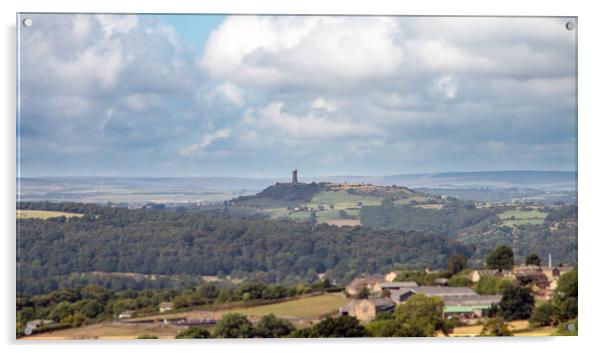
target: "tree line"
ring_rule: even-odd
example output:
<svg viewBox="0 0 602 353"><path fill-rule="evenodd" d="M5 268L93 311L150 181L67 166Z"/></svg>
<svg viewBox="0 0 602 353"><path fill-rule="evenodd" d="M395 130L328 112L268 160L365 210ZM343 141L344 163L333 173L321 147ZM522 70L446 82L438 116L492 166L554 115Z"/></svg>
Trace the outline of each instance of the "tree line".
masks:
<svg viewBox="0 0 602 353"><path fill-rule="evenodd" d="M207 309L228 303L245 306L257 305L302 295L339 290L327 280L319 280L313 283L304 282L291 285L284 285L280 284L272 285L259 282L253 282L243 283L237 286L208 283L198 286L194 286L178 289L154 289L114 291L98 285L92 285L71 289L63 289L40 295L19 295L16 302L17 314L17 336L22 335L25 325L30 321L39 319L51 320L55 323L46 329L59 329L115 319L120 314L127 310L134 311L136 316L142 316L157 313L159 304L163 302L171 302L175 310L202 307Z"/></svg>
<svg viewBox="0 0 602 353"><path fill-rule="evenodd" d="M144 210L83 204L43 203L19 203L20 208L43 209L84 213L80 218L18 219L18 288L20 293L45 293L59 288L60 280L73 273L97 271L108 272L133 272L145 274L227 275L273 283L295 283L305 279L314 280L317 273L326 273L328 278L343 282L349 281L358 273L381 273L399 264L415 267L444 268L451 254L462 254L469 257L475 249L439 235L412 231L376 230L365 227L340 227L283 220L244 219L232 217L226 214L193 214L167 210Z"/></svg>

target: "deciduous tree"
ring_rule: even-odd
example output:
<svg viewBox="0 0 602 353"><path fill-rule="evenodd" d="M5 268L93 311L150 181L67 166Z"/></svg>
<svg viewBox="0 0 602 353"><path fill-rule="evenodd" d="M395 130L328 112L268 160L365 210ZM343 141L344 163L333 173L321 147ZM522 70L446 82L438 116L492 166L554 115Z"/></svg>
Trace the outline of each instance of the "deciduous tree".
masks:
<svg viewBox="0 0 602 353"><path fill-rule="evenodd" d="M487 258L486 261L487 267L491 269L506 270L511 270L514 265L514 257L513 250L509 246L505 245L501 245L494 250Z"/></svg>

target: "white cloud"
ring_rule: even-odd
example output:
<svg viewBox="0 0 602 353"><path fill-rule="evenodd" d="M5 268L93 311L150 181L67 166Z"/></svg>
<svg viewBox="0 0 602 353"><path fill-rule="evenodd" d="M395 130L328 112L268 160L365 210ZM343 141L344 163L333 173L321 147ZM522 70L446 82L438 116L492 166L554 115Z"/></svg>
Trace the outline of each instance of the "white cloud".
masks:
<svg viewBox="0 0 602 353"><path fill-rule="evenodd" d="M75 145L88 145L96 152L79 161L93 170L122 151L124 168L150 167L170 159L194 173L195 164L182 157L199 155L215 159L216 164L239 166L228 159L248 153L247 167L268 160L283 161L296 158L309 169L321 160L342 168L374 166L374 170L420 167L441 168L465 159L467 166L478 169L486 155L515 155L517 143L546 160L540 164L555 168L570 164L574 147L549 147L574 138L575 77L574 32L564 30L563 19L359 17L315 16L230 16L212 33L200 59L180 42L177 31L151 16L34 15L34 26L21 32L22 134L38 144L24 144L24 155L43 156L50 169L62 168L60 155L46 158L43 146L54 140L56 155ZM323 159L324 150L337 157ZM474 157L475 145L482 155ZM529 147L540 143L541 149Z"/></svg>
<svg viewBox="0 0 602 353"><path fill-rule="evenodd" d="M275 128L281 134L293 139L332 138L367 136L381 136L386 133L372 124L351 121L340 118L332 118L324 116L317 116L311 111L306 115L296 115L284 112L284 102L272 102L268 106L258 109L250 109L245 112L244 123L248 126L253 127L255 131L262 130L269 134L273 134Z"/></svg>
<svg viewBox="0 0 602 353"><path fill-rule="evenodd" d="M99 131L101 131L105 130L106 127L109 122L113 119L114 111L113 109L107 109L105 112L104 117L100 124L98 128Z"/></svg>
<svg viewBox="0 0 602 353"><path fill-rule="evenodd" d="M474 71L484 71L494 66L494 62L490 59L486 57L481 57L471 54L464 50L462 50L445 41L437 40L413 40L409 42L410 48L415 51L421 64L426 66L429 70L461 71L467 70Z"/></svg>
<svg viewBox="0 0 602 353"><path fill-rule="evenodd" d="M435 87L440 91L449 99L453 99L456 95L459 87L457 81L451 76L447 75L438 78L435 82Z"/></svg>
<svg viewBox="0 0 602 353"><path fill-rule="evenodd" d="M130 15L95 15L95 17L101 25L103 32L109 37L113 35L113 34L128 33L138 25L138 17Z"/></svg>
<svg viewBox="0 0 602 353"><path fill-rule="evenodd" d="M398 23L392 18L370 18L323 16L275 16L235 16L229 18L216 30L211 34L199 63L202 68L207 70L212 77L246 85L267 86L289 85L294 86L329 86L375 80L394 73L403 62L404 54L400 47L396 45L394 37L398 29Z"/></svg>
<svg viewBox="0 0 602 353"><path fill-rule="evenodd" d="M77 39L81 40L85 38L89 35L92 26L90 22L90 16L84 15L77 15L73 20L73 32Z"/></svg>
<svg viewBox="0 0 602 353"><path fill-rule="evenodd" d="M237 106L240 106L244 104L244 100L243 93L236 85L229 82L227 82L217 86L216 89L217 94L228 102L233 104Z"/></svg>
<svg viewBox="0 0 602 353"><path fill-rule="evenodd" d="M162 102L161 98L155 94L134 93L134 94L127 95L124 99L125 105L130 109L134 111L141 112L153 108L160 106Z"/></svg>
<svg viewBox="0 0 602 353"><path fill-rule="evenodd" d="M54 117L58 119L65 118L80 118L84 116L91 108L92 104L89 100L78 96L70 95L59 95L51 98L49 104L49 108L53 111L60 112L60 115Z"/></svg>
<svg viewBox="0 0 602 353"><path fill-rule="evenodd" d="M216 141L222 139L226 139L230 137L232 132L230 128L224 128L208 134L203 135L200 142L183 146L178 152L179 157L188 157L195 154L202 152L208 147L212 145Z"/></svg>
<svg viewBox="0 0 602 353"><path fill-rule="evenodd" d="M311 105L312 109L320 110L321 109L325 110L327 112L334 112L338 110L338 105L335 101L331 101L327 100L322 97L319 97L313 101Z"/></svg>

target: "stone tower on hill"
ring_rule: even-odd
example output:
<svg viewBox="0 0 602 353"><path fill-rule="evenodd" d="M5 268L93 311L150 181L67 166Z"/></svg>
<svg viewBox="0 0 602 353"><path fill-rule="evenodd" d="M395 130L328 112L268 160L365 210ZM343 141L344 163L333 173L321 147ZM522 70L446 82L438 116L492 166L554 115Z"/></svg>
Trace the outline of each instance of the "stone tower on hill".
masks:
<svg viewBox="0 0 602 353"><path fill-rule="evenodd" d="M294 171L293 169L292 176L292 182L293 184L297 184L298 182L297 173L297 169L295 169Z"/></svg>

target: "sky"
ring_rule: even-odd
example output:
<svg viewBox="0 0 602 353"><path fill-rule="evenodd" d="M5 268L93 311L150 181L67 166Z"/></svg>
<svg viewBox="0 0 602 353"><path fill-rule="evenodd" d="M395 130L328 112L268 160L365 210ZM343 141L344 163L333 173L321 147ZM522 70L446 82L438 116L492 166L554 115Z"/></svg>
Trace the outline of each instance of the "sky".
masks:
<svg viewBox="0 0 602 353"><path fill-rule="evenodd" d="M273 177L288 175L293 168L306 176L351 175L389 175L451 171L542 170L576 171L576 30L566 30L567 18L273 16L28 14L33 23L31 27L19 26L19 63L18 172L21 177L50 176L221 176Z"/></svg>

